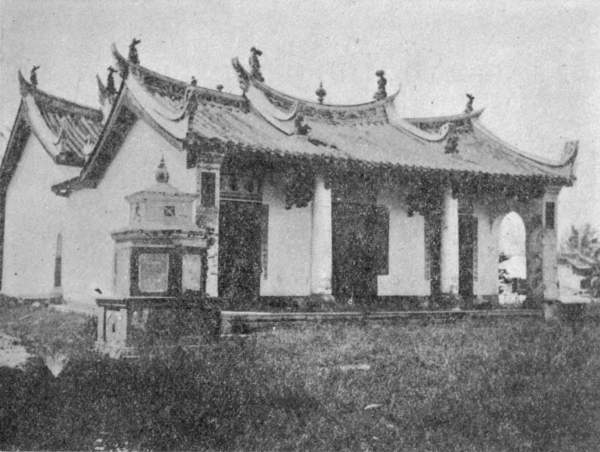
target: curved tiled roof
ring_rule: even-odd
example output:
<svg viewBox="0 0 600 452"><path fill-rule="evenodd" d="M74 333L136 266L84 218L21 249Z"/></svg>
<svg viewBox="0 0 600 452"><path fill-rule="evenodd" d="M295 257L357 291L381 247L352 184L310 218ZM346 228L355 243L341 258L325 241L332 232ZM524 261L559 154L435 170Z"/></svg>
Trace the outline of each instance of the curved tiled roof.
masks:
<svg viewBox="0 0 600 452"><path fill-rule="evenodd" d="M242 96L198 86L194 86L183 81L175 79L159 73L140 65L134 64L127 60L120 53L113 44L112 49L113 55L122 74L131 74L141 83L158 99L162 102L169 108L178 108L184 100L186 93L191 94L201 101L205 101L216 102L225 105L235 106L239 108L245 108L247 100Z"/></svg>
<svg viewBox="0 0 600 452"><path fill-rule="evenodd" d="M561 162L548 162L524 153L497 137L480 123L481 110L454 115L423 118L402 118L395 111L395 94L384 99L356 105L328 105L297 98L274 89L255 79L234 59L233 63L244 91L243 96L196 86L163 75L125 59L113 46L113 52L124 81L105 129L117 128L121 105L125 105L136 115L146 120L180 149L197 137L226 144L226 149L298 157L319 157L331 160L349 160L374 166L404 168L410 170L437 171L523 178L541 178L552 184L571 184L573 179L573 163L577 153L577 142L568 142ZM110 163L115 149L111 146L97 156L96 150L76 184L92 183L90 177L99 178ZM306 126L307 134L299 132L298 113L302 121L301 127Z"/></svg>
<svg viewBox="0 0 600 452"><path fill-rule="evenodd" d="M80 105L56 96L51 95L39 89L26 81L19 71L18 77L22 96L27 106L29 121L34 133L39 138L47 152L55 159L56 163L78 166L83 165L87 152L95 143L102 129L102 112L97 109ZM39 115L43 121L42 124L33 117ZM39 130L46 127L48 130Z"/></svg>

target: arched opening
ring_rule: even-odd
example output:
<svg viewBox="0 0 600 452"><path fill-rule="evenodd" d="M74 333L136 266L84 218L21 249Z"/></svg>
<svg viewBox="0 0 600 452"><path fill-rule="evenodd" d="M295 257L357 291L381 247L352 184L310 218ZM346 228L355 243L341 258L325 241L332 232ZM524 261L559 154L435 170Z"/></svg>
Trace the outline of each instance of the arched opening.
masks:
<svg viewBox="0 0 600 452"><path fill-rule="evenodd" d="M521 305L526 298L527 286L526 238L525 225L520 215L515 212L510 212L501 219L498 229L498 293L499 303L502 305Z"/></svg>

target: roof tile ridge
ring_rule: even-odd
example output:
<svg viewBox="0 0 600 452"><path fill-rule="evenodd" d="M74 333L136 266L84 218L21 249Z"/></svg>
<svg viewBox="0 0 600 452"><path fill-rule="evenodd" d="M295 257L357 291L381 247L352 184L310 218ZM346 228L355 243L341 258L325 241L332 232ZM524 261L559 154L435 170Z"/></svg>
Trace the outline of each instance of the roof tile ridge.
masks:
<svg viewBox="0 0 600 452"><path fill-rule="evenodd" d="M427 123L448 122L452 122L459 121L467 119L478 119L482 115L486 108L482 108L472 112L466 113L460 113L452 115L435 116L425 117L408 117L403 119L412 123Z"/></svg>
<svg viewBox="0 0 600 452"><path fill-rule="evenodd" d="M400 89L381 100L372 100L367 102L355 104L338 104L322 103L294 96L279 90L267 84L256 79L243 67L238 58L233 58L232 63L235 70L243 73L244 77L257 88L265 92L265 91L285 98L291 102L302 103L305 107L326 110L363 109L381 106L394 101L400 92Z"/></svg>

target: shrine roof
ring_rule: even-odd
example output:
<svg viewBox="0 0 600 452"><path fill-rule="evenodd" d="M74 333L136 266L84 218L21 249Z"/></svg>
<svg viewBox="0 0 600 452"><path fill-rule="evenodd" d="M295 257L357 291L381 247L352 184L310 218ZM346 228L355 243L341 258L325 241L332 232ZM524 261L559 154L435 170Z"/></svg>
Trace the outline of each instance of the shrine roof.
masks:
<svg viewBox="0 0 600 452"><path fill-rule="evenodd" d="M398 93L370 102L352 105L323 104L301 99L279 91L256 79L235 59L233 65L245 93L239 95L197 86L161 74L127 60L113 46L113 54L124 80L98 143L80 176L56 187L65 193L79 186L94 186L114 157L116 141L109 136L124 121L132 123L125 110L129 109L145 120L173 144L182 150L195 138L217 141L232 153L240 151L273 154L284 157L315 158L352 161L371 166L467 173L522 178L533 177L545 179L548 183L571 184L573 179L573 164L577 154L577 142L567 142L561 161L551 162L525 153L496 136L481 124L482 109L453 115L422 118L407 118L399 113ZM128 129L123 125L121 135Z"/></svg>
<svg viewBox="0 0 600 452"><path fill-rule="evenodd" d="M571 183L572 167L577 151L577 142L566 143L562 161L552 162L528 155L503 141L483 126L480 117L483 110L449 116L425 118L402 118L396 111L397 93L382 100L356 105L325 105L300 99L281 93L254 79L234 59L234 67L248 83L245 95L250 105L245 109L226 107L215 102L198 103L189 130L202 137L213 138L239 145L245 149L287 155L303 155L362 161L372 165L388 165L414 168L524 177L533 176L555 179L563 183ZM293 121L301 114L303 118L302 124L310 128L306 135L298 134ZM446 152L446 147L452 133L457 137L456 150L451 153Z"/></svg>
<svg viewBox="0 0 600 452"><path fill-rule="evenodd" d="M85 160L86 155L97 140L102 128L102 112L97 109L84 106L44 92L25 80L20 71L18 75L22 98L25 108L27 120L33 132L56 163L74 166L82 166Z"/></svg>

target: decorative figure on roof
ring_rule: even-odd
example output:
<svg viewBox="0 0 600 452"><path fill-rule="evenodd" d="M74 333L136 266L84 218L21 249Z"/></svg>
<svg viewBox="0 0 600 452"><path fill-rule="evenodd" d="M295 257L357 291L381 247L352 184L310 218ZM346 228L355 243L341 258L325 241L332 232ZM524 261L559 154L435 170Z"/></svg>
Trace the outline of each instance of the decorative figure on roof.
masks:
<svg viewBox="0 0 600 452"><path fill-rule="evenodd" d="M140 64L138 52L136 46L141 43L141 39L133 38L132 42L130 43L129 48L128 60L132 63L137 65Z"/></svg>
<svg viewBox="0 0 600 452"><path fill-rule="evenodd" d="M237 58L232 59L232 64L238 76L238 80L239 86L243 93L244 96L249 87L249 76L243 67L242 67Z"/></svg>
<svg viewBox="0 0 600 452"><path fill-rule="evenodd" d="M222 92L224 88L225 87L221 84L218 84L216 87L216 88L218 92Z"/></svg>
<svg viewBox="0 0 600 452"><path fill-rule="evenodd" d="M473 112L473 104L475 97L471 94L467 93L466 96L468 100L464 112L468 114L469 113Z"/></svg>
<svg viewBox="0 0 600 452"><path fill-rule="evenodd" d="M315 93L317 96L319 104L323 104L323 101L327 93L323 86L322 82L320 82L319 87L315 92Z"/></svg>
<svg viewBox="0 0 600 452"><path fill-rule="evenodd" d="M35 87L37 87L38 84L37 71L40 67L39 65L34 65L31 70L30 75L30 83Z"/></svg>
<svg viewBox="0 0 600 452"><path fill-rule="evenodd" d="M260 67L260 62L258 57L262 55L262 51L252 46L251 51L251 55L249 59L249 63L251 70L251 76L261 82L264 82L264 78L261 72Z"/></svg>
<svg viewBox="0 0 600 452"><path fill-rule="evenodd" d="M157 183L163 183L165 184L169 182L169 175L164 159L164 157L162 157L160 162L155 173L155 178Z"/></svg>
<svg viewBox="0 0 600 452"><path fill-rule="evenodd" d="M191 78L190 85L196 87L197 85L197 80L193 75Z"/></svg>
<svg viewBox="0 0 600 452"><path fill-rule="evenodd" d="M110 65L107 69L108 70L107 83L107 87L106 87L108 95L111 96L115 95L117 91L116 90L114 78L114 73L118 71Z"/></svg>
<svg viewBox="0 0 600 452"><path fill-rule="evenodd" d="M444 149L445 149L445 153L449 154L458 153L458 140L459 140L455 125L451 125L450 131L449 131Z"/></svg>
<svg viewBox="0 0 600 452"><path fill-rule="evenodd" d="M302 114L298 113L295 118L294 121L294 125L296 130L296 134L299 135L307 135L311 128L308 124L303 124L304 118Z"/></svg>
<svg viewBox="0 0 600 452"><path fill-rule="evenodd" d="M381 100L386 98L387 96L386 88L387 80L384 76L384 71L382 70L378 70L375 74L378 78L377 82L378 88L376 92L373 96L375 100Z"/></svg>

